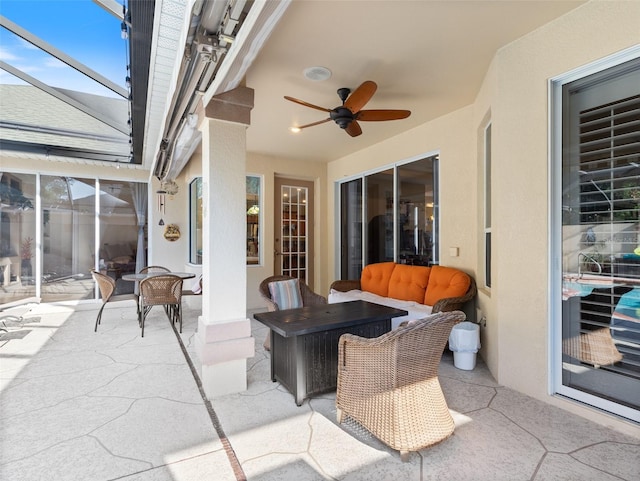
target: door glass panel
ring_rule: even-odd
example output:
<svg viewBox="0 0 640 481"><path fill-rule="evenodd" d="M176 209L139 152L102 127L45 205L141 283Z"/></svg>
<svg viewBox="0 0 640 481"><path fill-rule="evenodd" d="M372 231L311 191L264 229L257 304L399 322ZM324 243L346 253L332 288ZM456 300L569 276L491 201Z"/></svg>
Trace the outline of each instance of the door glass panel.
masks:
<svg viewBox="0 0 640 481"><path fill-rule="evenodd" d="M27 174L5 173L0 172L0 287L0 304L22 300L36 295L35 275L37 258L36 241L36 176Z"/></svg>
<svg viewBox="0 0 640 481"><path fill-rule="evenodd" d="M340 187L341 231L341 279L358 279L362 270L362 179L358 179L352 181L343 183Z"/></svg>
<svg viewBox="0 0 640 481"><path fill-rule="evenodd" d="M366 191L367 245L367 251L366 264L389 261L394 261L394 232L393 223L394 201L394 169L389 169L382 172L370 175L365 178Z"/></svg>
<svg viewBox="0 0 640 481"><path fill-rule="evenodd" d="M280 272L285 275L301 279L308 284L307 267L307 259L308 249L307 244L308 192L307 188L288 185L281 185L281 205L282 209L280 235L282 243L282 251L280 257Z"/></svg>
<svg viewBox="0 0 640 481"><path fill-rule="evenodd" d="M95 235L95 180L42 175L41 179L42 219L42 278L41 297L44 302L83 299L94 298L94 284L89 270L94 267Z"/></svg>
<svg viewBox="0 0 640 481"><path fill-rule="evenodd" d="M637 89L640 84L640 62L636 61L635 66L627 64L566 84L563 88L562 234L563 283L562 290L562 384L574 390L636 410L640 409L640 265L639 213L640 197L640 96Z"/></svg>
<svg viewBox="0 0 640 481"><path fill-rule="evenodd" d="M407 264L428 266L433 263L433 240L434 198L432 160L428 158L398 167L398 194L399 206L397 232L399 248L398 262Z"/></svg>
<svg viewBox="0 0 640 481"><path fill-rule="evenodd" d="M134 291L135 283L121 279L124 274L136 272L137 242L137 219L130 182L114 181L100 181L100 246L99 250L100 270L107 275L113 278L116 282L116 294L130 293Z"/></svg>

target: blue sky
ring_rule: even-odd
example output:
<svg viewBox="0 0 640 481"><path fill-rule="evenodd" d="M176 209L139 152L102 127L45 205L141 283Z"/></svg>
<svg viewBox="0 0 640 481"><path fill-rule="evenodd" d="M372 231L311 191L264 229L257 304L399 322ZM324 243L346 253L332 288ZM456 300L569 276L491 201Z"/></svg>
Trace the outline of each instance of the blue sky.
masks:
<svg viewBox="0 0 640 481"><path fill-rule="evenodd" d="M128 42L121 38L120 20L90 0L0 0L0 14L18 25L94 70L120 85L125 87ZM92 80L70 68L45 52L41 51L4 28L0 28L0 59L45 83L53 86L110 96L115 95ZM22 83L14 77L0 69L0 83Z"/></svg>

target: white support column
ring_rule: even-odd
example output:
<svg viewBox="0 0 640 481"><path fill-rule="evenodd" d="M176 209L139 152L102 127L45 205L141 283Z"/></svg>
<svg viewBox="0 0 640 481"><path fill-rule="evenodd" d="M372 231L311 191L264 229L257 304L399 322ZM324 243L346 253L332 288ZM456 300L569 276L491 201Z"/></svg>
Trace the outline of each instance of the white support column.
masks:
<svg viewBox="0 0 640 481"><path fill-rule="evenodd" d="M251 336L250 320L246 316L246 131L253 102L253 90L243 87L233 90L215 97L205 108L205 118L200 127L202 132L203 198L203 286L202 315L199 319L195 342L196 352L202 364L200 373L207 398L247 390L246 360L255 354L254 340Z"/></svg>

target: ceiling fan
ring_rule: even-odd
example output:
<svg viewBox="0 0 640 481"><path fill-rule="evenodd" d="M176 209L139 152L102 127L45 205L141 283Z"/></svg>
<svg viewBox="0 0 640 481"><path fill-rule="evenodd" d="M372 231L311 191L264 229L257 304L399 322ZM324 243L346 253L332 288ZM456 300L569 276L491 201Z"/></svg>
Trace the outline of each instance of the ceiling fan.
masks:
<svg viewBox="0 0 640 481"><path fill-rule="evenodd" d="M371 98L377 90L377 84L372 81L364 81L357 89L352 92L349 88L341 88L337 90L338 95L342 101L342 105L331 109L320 107L292 97L286 96L284 98L295 103L329 113L329 118L316 122L300 126L295 128L296 131L309 127L321 124L333 120L338 126L346 131L352 138L362 134L362 130L358 122L361 121L382 121L403 119L409 117L411 112L407 110L361 110L364 106Z"/></svg>

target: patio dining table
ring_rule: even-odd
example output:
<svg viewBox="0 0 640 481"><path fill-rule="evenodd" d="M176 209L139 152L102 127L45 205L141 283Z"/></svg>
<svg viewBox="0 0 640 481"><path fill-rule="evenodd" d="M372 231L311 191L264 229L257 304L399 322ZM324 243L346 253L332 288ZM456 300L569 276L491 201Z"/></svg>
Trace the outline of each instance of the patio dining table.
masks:
<svg viewBox="0 0 640 481"><path fill-rule="evenodd" d="M173 272L157 272L135 273L124 274L121 278L122 280L127 281L135 282L136 284L134 290L134 294L139 294L139 282L148 278L164 275L172 275L177 276L183 279L189 279L194 278L197 274L190 272Z"/></svg>
<svg viewBox="0 0 640 481"><path fill-rule="evenodd" d="M187 272L149 272L147 273L136 273L124 274L121 278L126 281L130 281L139 282L145 279L161 275L172 275L177 276L183 279L188 279L193 278L197 275L195 273Z"/></svg>

